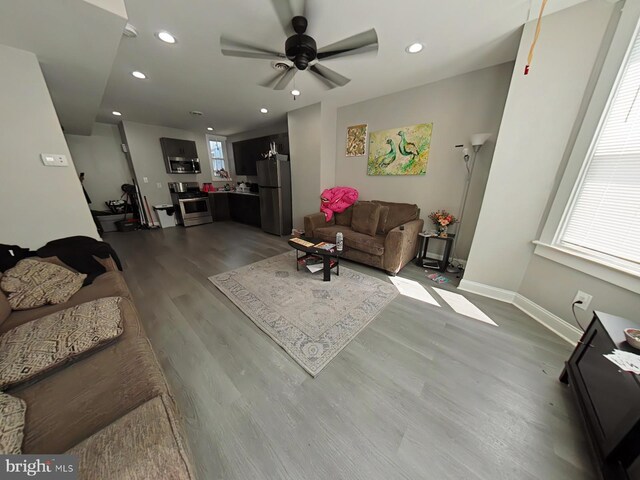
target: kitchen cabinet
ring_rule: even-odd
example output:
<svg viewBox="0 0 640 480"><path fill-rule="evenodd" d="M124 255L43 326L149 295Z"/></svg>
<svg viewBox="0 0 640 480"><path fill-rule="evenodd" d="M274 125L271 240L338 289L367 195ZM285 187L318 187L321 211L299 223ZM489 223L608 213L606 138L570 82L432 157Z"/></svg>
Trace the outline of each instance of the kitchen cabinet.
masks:
<svg viewBox="0 0 640 480"><path fill-rule="evenodd" d="M257 175L256 161L262 158L262 155L268 152L270 147L270 142L275 142L278 153L289 155L289 148L288 133L283 133L266 136L235 142L232 145L234 158L235 170L236 175Z"/></svg>
<svg viewBox="0 0 640 480"><path fill-rule="evenodd" d="M213 220L214 222L229 220L261 228L260 205L260 197L256 194L251 194L232 192L226 192L224 193L210 193L209 196Z"/></svg>
<svg viewBox="0 0 640 480"><path fill-rule="evenodd" d="M197 150L196 146L196 142L187 140L177 139L162 137L160 142L167 173L201 173Z"/></svg>

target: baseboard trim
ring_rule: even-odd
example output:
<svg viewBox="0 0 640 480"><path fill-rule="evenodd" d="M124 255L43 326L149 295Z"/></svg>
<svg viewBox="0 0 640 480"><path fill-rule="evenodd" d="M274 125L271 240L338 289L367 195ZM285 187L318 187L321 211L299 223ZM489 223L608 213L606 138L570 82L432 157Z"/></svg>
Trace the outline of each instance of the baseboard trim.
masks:
<svg viewBox="0 0 640 480"><path fill-rule="evenodd" d="M476 282L468 280L462 279L458 287L461 290L476 294L497 300L508 303L513 303L516 295L516 292L511 291Z"/></svg>
<svg viewBox="0 0 640 480"><path fill-rule="evenodd" d="M556 315L530 300L519 293L468 280L462 279L458 289L514 305L523 312L569 343L575 345L581 337L582 333L580 330Z"/></svg>
<svg viewBox="0 0 640 480"><path fill-rule="evenodd" d="M582 335L581 331L561 318L525 297L517 293L513 304L522 311L559 336L569 343L575 345L580 339Z"/></svg>

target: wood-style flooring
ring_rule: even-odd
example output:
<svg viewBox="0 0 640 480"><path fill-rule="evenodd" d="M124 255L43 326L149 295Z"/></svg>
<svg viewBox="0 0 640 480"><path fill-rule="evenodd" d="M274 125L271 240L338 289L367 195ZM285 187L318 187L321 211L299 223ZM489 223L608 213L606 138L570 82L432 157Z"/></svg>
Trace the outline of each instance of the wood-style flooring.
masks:
<svg viewBox="0 0 640 480"><path fill-rule="evenodd" d="M457 314L434 293L423 269L410 264L399 275L422 282L442 305L441 309L400 295L314 379L309 375L208 281L209 277L289 250L285 240L250 227L225 221L197 227L106 234L104 239L112 244L124 261L124 273L147 331L182 413L200 479L251 480L263 479L330 480L420 479L551 480L593 478L587 445L570 391L556 380L572 347L513 306L469 294L464 295L499 324L498 328ZM384 279L385 273L345 261L344 265Z"/></svg>

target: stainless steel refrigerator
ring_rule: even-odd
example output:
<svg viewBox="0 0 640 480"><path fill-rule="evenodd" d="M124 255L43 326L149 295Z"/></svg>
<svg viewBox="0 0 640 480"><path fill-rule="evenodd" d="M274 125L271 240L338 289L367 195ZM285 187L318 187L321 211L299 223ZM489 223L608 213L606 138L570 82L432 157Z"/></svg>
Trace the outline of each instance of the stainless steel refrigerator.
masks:
<svg viewBox="0 0 640 480"><path fill-rule="evenodd" d="M292 227L291 173L290 164L286 155L276 155L275 158L257 160L257 170L260 200L261 219L262 229L266 232L278 235L290 235Z"/></svg>

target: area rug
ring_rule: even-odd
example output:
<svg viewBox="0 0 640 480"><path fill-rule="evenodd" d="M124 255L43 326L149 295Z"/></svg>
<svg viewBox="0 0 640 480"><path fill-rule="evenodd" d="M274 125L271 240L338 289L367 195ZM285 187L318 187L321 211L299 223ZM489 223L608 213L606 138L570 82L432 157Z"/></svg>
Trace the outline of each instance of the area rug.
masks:
<svg viewBox="0 0 640 480"><path fill-rule="evenodd" d="M387 304L397 296L397 289L391 284L362 273L341 266L339 277L333 270L330 283L322 281L322 271L313 274L303 267L296 271L295 252L289 252L209 278L212 283L249 317L252 321L278 344L311 375L315 376L365 327L378 315Z"/></svg>

